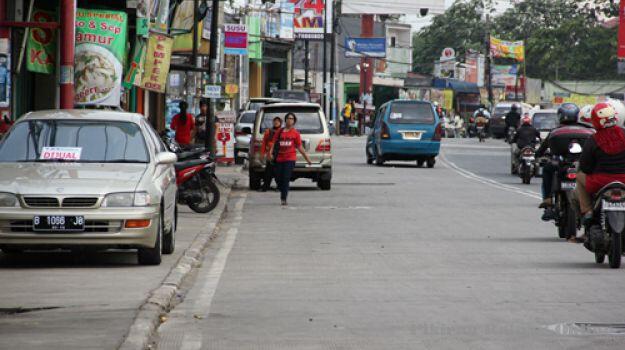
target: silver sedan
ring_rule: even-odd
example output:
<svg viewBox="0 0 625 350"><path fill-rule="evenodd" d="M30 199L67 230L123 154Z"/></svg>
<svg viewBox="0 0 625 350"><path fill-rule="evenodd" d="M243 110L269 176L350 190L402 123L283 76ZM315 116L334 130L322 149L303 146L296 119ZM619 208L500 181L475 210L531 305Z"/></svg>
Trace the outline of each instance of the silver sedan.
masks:
<svg viewBox="0 0 625 350"><path fill-rule="evenodd" d="M173 164L176 160L176 155L167 151L157 134L143 116L129 113L94 110L52 110L28 113L20 119L0 143L0 248L6 253L19 253L27 249L96 249L119 248L138 249L138 263L148 265L161 264L161 253L172 253L174 249L177 211L176 206L176 176Z"/></svg>

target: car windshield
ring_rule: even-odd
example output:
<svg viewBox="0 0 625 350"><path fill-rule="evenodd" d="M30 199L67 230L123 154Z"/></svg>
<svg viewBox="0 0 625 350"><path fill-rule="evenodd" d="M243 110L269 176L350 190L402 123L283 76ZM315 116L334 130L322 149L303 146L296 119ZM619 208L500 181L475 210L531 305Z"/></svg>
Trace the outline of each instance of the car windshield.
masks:
<svg viewBox="0 0 625 350"><path fill-rule="evenodd" d="M246 112L242 114L239 120L239 123L252 124L254 123L256 114L255 112Z"/></svg>
<svg viewBox="0 0 625 350"><path fill-rule="evenodd" d="M507 114L510 110L510 107L496 107L494 110L494 116L503 116Z"/></svg>
<svg viewBox="0 0 625 350"><path fill-rule="evenodd" d="M429 103L392 103L389 118L390 123L397 124L433 124L435 121L434 111Z"/></svg>
<svg viewBox="0 0 625 350"><path fill-rule="evenodd" d="M533 125L536 129L543 130L551 130L556 128L559 126L559 122L558 117L556 113L535 113L533 119Z"/></svg>
<svg viewBox="0 0 625 350"><path fill-rule="evenodd" d="M260 110L260 109L264 104L265 106L265 102L250 102L249 105L248 109L251 110L256 111Z"/></svg>
<svg viewBox="0 0 625 350"><path fill-rule="evenodd" d="M303 101L308 102L309 100L308 94L304 91L275 91L272 95L272 97L277 98L285 99L286 100L290 100Z"/></svg>
<svg viewBox="0 0 625 350"><path fill-rule="evenodd" d="M284 117L287 113L291 112L295 114L297 118L297 122L295 128L302 134L320 134L324 132L323 126L319 112L319 109L315 107L308 108L288 107L282 107L280 108L274 108L266 109L263 115L261 126L261 134L266 128L271 128L275 117L279 117L284 122Z"/></svg>
<svg viewBox="0 0 625 350"><path fill-rule="evenodd" d="M138 125L130 122L109 121L58 120L52 119L46 120L32 120L18 123L13 129L0 143L0 162L41 162L45 161L56 162L66 161L96 163L147 163L149 158L144 138Z"/></svg>

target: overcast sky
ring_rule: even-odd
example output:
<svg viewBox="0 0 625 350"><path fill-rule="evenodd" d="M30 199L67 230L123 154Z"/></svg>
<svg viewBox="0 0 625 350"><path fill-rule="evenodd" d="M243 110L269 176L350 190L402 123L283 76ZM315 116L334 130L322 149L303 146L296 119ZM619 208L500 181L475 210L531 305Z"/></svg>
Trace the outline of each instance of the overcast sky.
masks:
<svg viewBox="0 0 625 350"><path fill-rule="evenodd" d="M405 22L411 24L413 31L417 31L429 24L433 16L420 17L417 15L407 15L404 19ZM494 0L496 13L500 13L504 11L511 6L511 2L515 0ZM450 7L456 0L446 0L446 7Z"/></svg>

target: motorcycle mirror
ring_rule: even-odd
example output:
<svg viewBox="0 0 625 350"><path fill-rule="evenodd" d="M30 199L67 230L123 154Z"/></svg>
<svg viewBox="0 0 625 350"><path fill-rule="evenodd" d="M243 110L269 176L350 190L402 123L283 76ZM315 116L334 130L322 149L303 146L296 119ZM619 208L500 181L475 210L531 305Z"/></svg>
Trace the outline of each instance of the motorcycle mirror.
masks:
<svg viewBox="0 0 625 350"><path fill-rule="evenodd" d="M572 154L578 154L582 152L582 148L579 143L573 143L569 145L569 152Z"/></svg>

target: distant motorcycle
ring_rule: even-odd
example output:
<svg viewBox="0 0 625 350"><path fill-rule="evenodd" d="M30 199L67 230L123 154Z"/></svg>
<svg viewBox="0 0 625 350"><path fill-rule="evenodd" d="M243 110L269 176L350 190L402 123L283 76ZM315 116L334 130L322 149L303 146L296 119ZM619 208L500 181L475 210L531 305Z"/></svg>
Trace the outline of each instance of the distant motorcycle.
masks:
<svg viewBox="0 0 625 350"><path fill-rule="evenodd" d="M594 210L593 216L594 220L586 231L587 240L584 245L588 249L595 253L595 262L601 265L604 261L607 254L610 268L619 268L621 264L621 256L623 252L625 233L625 184L620 182L612 182L599 191L595 197L593 206Z"/></svg>
<svg viewBox="0 0 625 350"><path fill-rule="evenodd" d="M476 126L476 132L480 143L481 142L485 142L486 134L485 130L485 126Z"/></svg>
<svg viewBox="0 0 625 350"><path fill-rule="evenodd" d="M532 178L536 172L535 157L536 151L534 146L527 146L522 148L519 154L518 161L518 168L517 172L519 176L522 180L523 184L530 184Z"/></svg>
<svg viewBox="0 0 625 350"><path fill-rule="evenodd" d="M508 127L506 131L506 135L505 139L507 143L511 144L516 134L516 130L514 127L510 126L511 127Z"/></svg>

